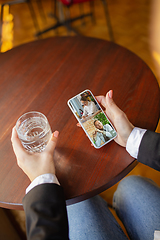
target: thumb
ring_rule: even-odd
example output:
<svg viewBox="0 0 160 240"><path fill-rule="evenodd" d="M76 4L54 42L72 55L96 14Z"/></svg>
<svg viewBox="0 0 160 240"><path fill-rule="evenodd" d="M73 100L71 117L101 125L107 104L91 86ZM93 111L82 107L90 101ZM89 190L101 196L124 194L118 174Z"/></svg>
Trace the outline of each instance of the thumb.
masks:
<svg viewBox="0 0 160 240"><path fill-rule="evenodd" d="M17 156L20 154L24 154L25 152L25 151L18 136L17 131L15 125L12 130L12 133L11 140L14 152L16 155Z"/></svg>
<svg viewBox="0 0 160 240"><path fill-rule="evenodd" d="M96 96L97 101L105 108L106 108L106 100L105 96Z"/></svg>
<svg viewBox="0 0 160 240"><path fill-rule="evenodd" d="M56 146L59 134L59 133L60 132L56 131L54 133L53 131L51 138L48 143L45 150L46 151L50 152L52 155Z"/></svg>
<svg viewBox="0 0 160 240"><path fill-rule="evenodd" d="M114 101L113 100L113 90L111 90L107 92L106 95L106 100L105 98L106 102L106 105L110 107L113 105L115 105Z"/></svg>
<svg viewBox="0 0 160 240"><path fill-rule="evenodd" d="M119 110L119 108L115 103L113 99L113 90L111 90L107 92L106 97L106 112L109 111L112 116L116 116L118 114L122 112L120 108Z"/></svg>
<svg viewBox="0 0 160 240"><path fill-rule="evenodd" d="M107 108L109 104L111 104L113 101L113 90L111 90L106 93L106 97L104 96L96 96L97 101L104 107Z"/></svg>

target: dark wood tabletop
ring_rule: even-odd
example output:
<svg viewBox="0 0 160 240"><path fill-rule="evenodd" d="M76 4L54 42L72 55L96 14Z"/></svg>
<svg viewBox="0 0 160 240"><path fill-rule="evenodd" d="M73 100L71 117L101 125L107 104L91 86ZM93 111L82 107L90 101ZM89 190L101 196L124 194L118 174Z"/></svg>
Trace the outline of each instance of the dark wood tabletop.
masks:
<svg viewBox="0 0 160 240"><path fill-rule="evenodd" d="M71 204L91 197L107 189L125 176L137 163L126 151L123 147L119 146L113 141L98 150L91 146L90 142L81 128L76 127L77 121L67 105L67 100L86 89L90 89L94 95L104 95L108 90L113 89L114 93L114 99L117 104L127 115L129 119L134 125L152 130L155 130L158 121L160 110L160 93L158 84L153 74L149 68L138 56L126 49L111 42L97 39L82 37L55 37L36 41L19 46L5 53L0 53L0 207L15 209L22 209L22 199L25 194L25 189L29 185L30 181L20 168L17 166L10 139L12 127L15 125L16 121L23 113L34 110L44 113L47 117L53 131L58 129L60 132L58 143L54 155L57 176L64 189L67 204Z"/></svg>

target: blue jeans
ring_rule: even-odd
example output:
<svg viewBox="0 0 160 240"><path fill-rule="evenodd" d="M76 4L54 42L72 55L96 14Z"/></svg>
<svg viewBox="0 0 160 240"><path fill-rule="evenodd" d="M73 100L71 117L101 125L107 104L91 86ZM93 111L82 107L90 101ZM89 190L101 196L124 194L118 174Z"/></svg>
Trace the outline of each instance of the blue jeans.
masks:
<svg viewBox="0 0 160 240"><path fill-rule="evenodd" d="M120 183L114 195L113 202L116 212L119 217L123 223L126 229L131 240L154 240L154 230L160 230L160 189L157 184L156 184L151 180L143 177L137 176L130 176L123 179Z"/></svg>
<svg viewBox="0 0 160 240"><path fill-rule="evenodd" d="M126 240L128 239L117 222L108 208L106 201L104 201L100 196L96 196L92 198L76 204L71 205L67 207L68 214L69 228L69 234L70 240Z"/></svg>
<svg viewBox="0 0 160 240"><path fill-rule="evenodd" d="M114 195L113 202L116 212L119 217L124 224L129 235L132 240L140 240L138 239L153 240L154 238L154 230L160 230L160 188L154 183L148 179L136 176L131 176L122 180L119 185ZM99 196L95 196L95 197L87 200L67 207L69 224L69 232L70 240L126 240L128 239L117 222L108 208L107 203Z"/></svg>

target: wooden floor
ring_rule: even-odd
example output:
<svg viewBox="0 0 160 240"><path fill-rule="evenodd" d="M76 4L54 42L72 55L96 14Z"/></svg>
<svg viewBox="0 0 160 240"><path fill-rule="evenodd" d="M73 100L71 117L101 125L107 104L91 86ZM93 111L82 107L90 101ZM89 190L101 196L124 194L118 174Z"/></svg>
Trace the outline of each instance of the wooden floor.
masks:
<svg viewBox="0 0 160 240"><path fill-rule="evenodd" d="M116 43L125 47L133 52L143 59L151 69L157 78L157 80L160 84L160 79L158 79L156 70L153 63L150 51L149 33L151 4L151 0L136 0L132 1L124 0L107 0L112 27L114 35L115 43ZM4 40L1 51L6 51L7 48L14 47L27 42L37 40L34 36L36 32L28 7L25 3L21 4L15 5L10 8L11 17L10 17L11 21L13 15L13 31L9 33L4 32ZM108 40L110 40L102 3L100 0L95 0L95 10L96 22L94 25L89 17L85 20L86 24L82 26L81 21L77 21L74 25L83 35ZM33 1L34 7L41 30L56 22L51 16L52 11L52 5L50 0L43 0L42 2L45 13L46 21L42 18L41 13L37 7L37 1ZM159 173L139 163L137 166L130 174L142 175L151 178L160 185L160 180ZM64 27L62 27L55 31L51 31L43 35L42 38L44 38L58 35L62 36L66 36L68 33ZM117 186L117 184L100 195L108 202L111 203L113 194ZM24 212L13 211L22 228L25 229L24 224ZM71 8L71 15L74 16L79 12L78 6ZM90 5L85 4L85 11L87 11ZM160 132L160 124L156 131Z"/></svg>

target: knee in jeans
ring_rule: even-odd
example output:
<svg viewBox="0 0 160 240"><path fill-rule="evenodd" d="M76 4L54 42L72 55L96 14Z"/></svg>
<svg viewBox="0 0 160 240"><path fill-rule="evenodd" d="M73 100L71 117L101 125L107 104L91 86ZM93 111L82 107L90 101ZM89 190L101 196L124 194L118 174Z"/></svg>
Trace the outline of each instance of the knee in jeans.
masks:
<svg viewBox="0 0 160 240"><path fill-rule="evenodd" d="M116 209L117 206L121 203L125 204L128 200L129 201L131 197L133 199L135 194L138 194L138 189L141 185L141 181L144 181L144 177L132 175L125 178L120 182L116 191L114 194L113 199L113 207Z"/></svg>
<svg viewBox="0 0 160 240"><path fill-rule="evenodd" d="M116 191L117 192L119 193L117 194L124 194L124 191L125 193L127 189L127 192L131 190L136 186L139 181L141 181L141 178L143 177L132 175L130 176L129 176L120 181L120 182Z"/></svg>

